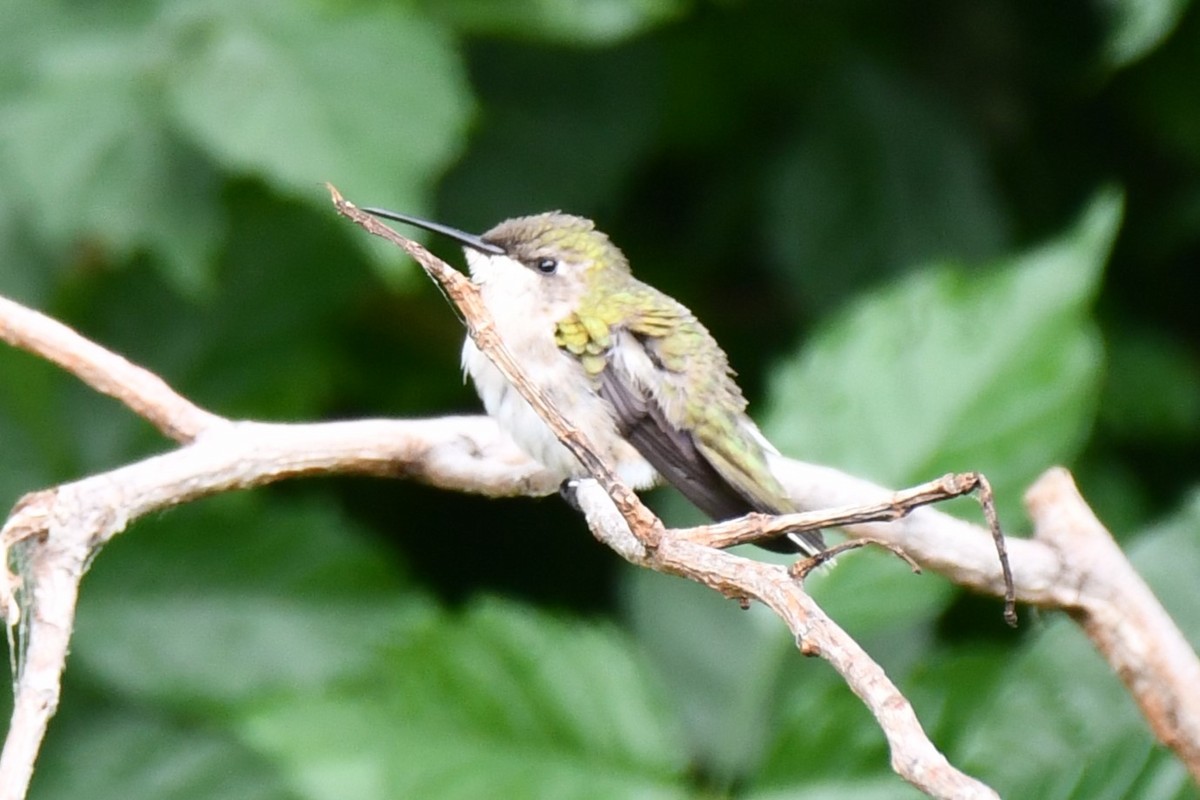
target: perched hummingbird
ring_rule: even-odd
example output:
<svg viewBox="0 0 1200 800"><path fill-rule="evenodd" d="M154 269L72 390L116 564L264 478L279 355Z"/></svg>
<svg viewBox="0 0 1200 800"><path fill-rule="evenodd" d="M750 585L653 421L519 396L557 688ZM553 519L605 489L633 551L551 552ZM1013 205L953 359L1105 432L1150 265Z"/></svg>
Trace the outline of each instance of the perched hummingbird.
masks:
<svg viewBox="0 0 1200 800"><path fill-rule="evenodd" d="M733 379L726 355L705 327L679 302L633 277L626 257L590 219L554 212L509 219L478 236L437 223L381 209L366 208L366 212L445 235L463 244L470 272L506 346L567 419L590 437L607 463L634 489L649 488L662 476L712 519L725 520L754 511L777 514L796 510L768 465L768 453L776 452L745 412L746 401ZM588 476L584 468L468 336L461 359L487 411L527 454L564 479ZM819 532L788 533L760 544L774 551L816 554L825 548Z"/></svg>

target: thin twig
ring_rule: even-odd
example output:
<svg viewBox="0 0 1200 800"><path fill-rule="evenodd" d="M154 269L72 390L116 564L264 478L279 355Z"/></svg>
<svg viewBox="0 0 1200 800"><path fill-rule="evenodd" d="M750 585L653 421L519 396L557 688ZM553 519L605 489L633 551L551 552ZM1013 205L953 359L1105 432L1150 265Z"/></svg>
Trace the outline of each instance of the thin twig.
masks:
<svg viewBox="0 0 1200 800"><path fill-rule="evenodd" d="M916 508L960 496L975 489L976 483L964 483L964 475L950 474L924 484L892 493L888 498L876 502L805 512L778 515L750 514L734 520L694 527L681 534L690 541L710 547L723 548L780 536L790 531L808 531L866 523L898 520L909 514Z"/></svg>
<svg viewBox="0 0 1200 800"><path fill-rule="evenodd" d="M679 534L692 541L712 547L724 548L776 537L788 532L798 532L900 520L920 507L941 502L976 492L996 549L1004 585L1004 617L1010 626L1016 626L1016 592L1004 538L1000 528L991 487L985 476L977 472L948 474L920 485L892 493L887 499L866 504L772 516L760 514L752 514L734 520L691 528ZM891 548L884 540L867 536L872 541ZM821 558L826 562L831 557L822 553ZM906 553L903 558L910 560Z"/></svg>
<svg viewBox="0 0 1200 800"><path fill-rule="evenodd" d="M203 431L225 420L200 408L171 389L160 377L87 339L60 322L0 296L0 340L39 356L60 366L97 391L117 399L137 414L152 423L165 435L178 442L190 442Z"/></svg>
<svg viewBox="0 0 1200 800"><path fill-rule="evenodd" d="M830 562L846 552L868 546L875 546L886 550L907 563L915 575L922 572L920 565L900 547L887 541L867 537L851 539L829 547L810 557L802 559L792 564L789 568L789 574L799 580L803 580L814 570Z"/></svg>
<svg viewBox="0 0 1200 800"><path fill-rule="evenodd" d="M978 498L994 543L1001 568L1005 587L1004 600L1004 619L1010 627L1017 628L1018 621L1015 608L1016 602L1015 586L1005 540L1001 530L995 505L994 494L990 483L982 473L972 473L978 488Z"/></svg>

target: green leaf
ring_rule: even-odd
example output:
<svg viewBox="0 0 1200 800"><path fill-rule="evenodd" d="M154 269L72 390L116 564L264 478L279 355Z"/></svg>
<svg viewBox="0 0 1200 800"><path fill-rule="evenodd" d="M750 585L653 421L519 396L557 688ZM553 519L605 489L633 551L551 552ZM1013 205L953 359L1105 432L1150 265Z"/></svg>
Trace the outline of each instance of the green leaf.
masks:
<svg viewBox="0 0 1200 800"><path fill-rule="evenodd" d="M854 791L881 791L889 785L895 797L921 796L892 772L886 739L862 702L827 665L821 669L785 682L773 700L776 716L760 768L752 775L753 796L823 796L815 787L834 795L854 796ZM924 727L938 747L945 747L959 731L977 722L977 697L1002 676L1008 662L1001 647L957 647L940 645L928 624L906 624L897 612L889 633L874 630L861 635L857 619L849 622L849 632L887 672L913 704ZM884 609L891 607L890 588L851 580L860 593ZM849 614L822 598L821 603L840 624ZM836 583L844 566L852 562L847 558L825 586Z"/></svg>
<svg viewBox="0 0 1200 800"><path fill-rule="evenodd" d="M609 628L555 619L518 606L493 602L479 604L461 618L435 613L424 597L405 590L391 566L339 515L323 505L266 503L259 494L224 496L185 508L126 533L106 550L84 586L72 670L114 701L168 709L181 718L229 732L278 769L282 783L303 797L473 797L493 791L499 796L683 798L684 757L674 721L659 699L661 693L624 638ZM151 775L165 766L149 755L140 769Z"/></svg>
<svg viewBox="0 0 1200 800"><path fill-rule="evenodd" d="M902 782L897 776L885 776L827 781L809 779L779 788L755 789L737 796L743 800L901 800L923 798L928 796Z"/></svg>
<svg viewBox="0 0 1200 800"><path fill-rule="evenodd" d="M980 725L980 698L989 696L1007 678L1013 662L1020 658L1020 650L1011 646L1017 637L1010 637L1001 643L974 638L951 644L923 643L924 657L902 680L902 690L916 709L923 726L933 741L944 751L975 726Z"/></svg>
<svg viewBox="0 0 1200 800"><path fill-rule="evenodd" d="M520 0L498 3L487 0L440 0L435 3L423 3L424 9L465 32L476 35L502 36L520 39L586 45L609 44L637 35L680 16L690 4L684 0L552 0Z"/></svg>
<svg viewBox="0 0 1200 800"><path fill-rule="evenodd" d="M190 138L229 168L262 177L278 190L326 203L320 184L331 180L349 197L411 210L419 209L432 180L461 150L471 103L463 68L452 41L441 29L399 9L375 5L333 10L333 6L272 0L210 0L206 2L170 5L161 22L163 40L173 48L164 88L171 115Z"/></svg>
<svg viewBox="0 0 1200 800"><path fill-rule="evenodd" d="M262 494L226 495L173 511L164 517L140 523L108 547L83 584L72 666L124 697L224 718L238 707L270 694L298 695L378 670L380 647L428 624L432 608L423 596L404 589L394 567L340 514L324 504L268 504Z"/></svg>
<svg viewBox="0 0 1200 800"><path fill-rule="evenodd" d="M81 244L114 261L122 261L143 250L156 254L177 287L194 292L208 282L207 268L221 240L223 220L217 204L218 183L211 165L168 128L154 86L156 78L145 35L138 28L124 28L91 14L84 16L100 29L80 31L78 22L65 23L57 40L47 44L27 67L29 80L7 96L0 112L0 171L23 199L21 211L29 227L58 252Z"/></svg>
<svg viewBox="0 0 1200 800"><path fill-rule="evenodd" d="M51 294L56 274L47 264L50 260L44 251L33 221L24 214L16 197L11 194L0 191L0 294L33 307L44 305Z"/></svg>
<svg viewBox="0 0 1200 800"><path fill-rule="evenodd" d="M227 734L199 729L144 710L114 707L106 703L88 703L76 694L68 694L61 714L56 717L46 749L38 765L30 791L31 800L50 800L86 797L90 800L127 800L131 798L155 798L159 800L197 800L201 798L221 798L225 800L301 800L286 788L275 767Z"/></svg>
<svg viewBox="0 0 1200 800"><path fill-rule="evenodd" d="M773 736L764 749L762 766L753 774L753 787L760 792L787 788L797 791L806 786L832 784L853 785L864 777L881 777L887 773L888 759L885 740L865 707L829 666L823 664L817 674L789 682L774 698L778 717L772 731ZM895 777L892 789L899 791L904 783Z"/></svg>
<svg viewBox="0 0 1200 800"><path fill-rule="evenodd" d="M1127 66L1143 57L1156 48L1175 30L1179 21L1190 5L1190 0L1107 0L1101 5L1106 9L1108 27L1105 46L1107 60L1112 68L1117 69Z"/></svg>
<svg viewBox="0 0 1200 800"><path fill-rule="evenodd" d="M759 605L743 611L738 604L699 584L645 570L627 570L622 579L622 608L644 650L662 676L665 689L684 721L691 754L706 771L727 783L751 773L763 757L776 716L781 673L793 670L807 680L816 678L821 666L811 662L795 668L797 653L791 637L775 615Z"/></svg>
<svg viewBox="0 0 1200 800"><path fill-rule="evenodd" d="M1200 539L1196 533L1200 525L1200 490L1194 490L1179 514L1137 537L1129 548L1130 558L1138 572L1152 589L1174 621L1194 646L1200 646L1200 610L1194 601L1194 583L1189 579L1200 573Z"/></svg>
<svg viewBox="0 0 1200 800"><path fill-rule="evenodd" d="M419 211L433 179L462 149L470 101L461 62L445 31L415 16L384 7L333 8L317 4L261 0L202 0L194 3L144 4L134 14L98 7L75 13L24 14L22 2L14 9L33 28L24 34L38 44L0 48L0 62L16 66L18 78L0 86L0 175L24 200L20 206L30 225L59 253L80 245L109 261L122 261L145 251L156 256L176 286L193 293L210 286L212 261L223 241L226 221L220 201L220 171L259 176L277 190L328 208L322 181L336 182L349 196Z"/></svg>
<svg viewBox="0 0 1200 800"><path fill-rule="evenodd" d="M927 269L852 306L817 333L795 360L780 367L770 387L770 410L763 429L783 452L896 486L927 480L948 471L983 470L991 480L1006 518L1014 518L1018 496L1041 470L1072 458L1092 423L1102 360L1100 340L1088 312L1121 215L1121 200L1111 191L1096 198L1072 230L1060 239L997 264L985 273L970 274L944 266Z"/></svg>
<svg viewBox="0 0 1200 800"><path fill-rule="evenodd" d="M985 156L948 110L890 73L864 62L847 61L823 77L805 115L804 133L771 169L767 190L766 228L773 266L795 289L801 301L816 309L831 303L864 284L867 278L918 262L941 258L978 259L996 255L1007 238L1005 217L986 169Z"/></svg>
<svg viewBox="0 0 1200 800"><path fill-rule="evenodd" d="M339 691L263 705L242 723L244 737L293 776L296 789L309 798L357 798L432 797L679 798L687 796L680 780L685 766L674 725L626 641L611 629L560 620L519 606L492 601L478 604L459 619L446 618L419 636L396 640L390 656L376 675Z"/></svg>
<svg viewBox="0 0 1200 800"><path fill-rule="evenodd" d="M807 587L823 608L865 644L870 640L864 638L897 630L898 624L905 635L886 652L888 667L896 668L900 655L910 656L909 645L921 646L926 638L900 621L934 619L954 593L954 586L941 577L931 574L914 574L908 565L890 553L872 552L868 550L840 560L834 568ZM871 592L862 591L867 586L872 587Z"/></svg>

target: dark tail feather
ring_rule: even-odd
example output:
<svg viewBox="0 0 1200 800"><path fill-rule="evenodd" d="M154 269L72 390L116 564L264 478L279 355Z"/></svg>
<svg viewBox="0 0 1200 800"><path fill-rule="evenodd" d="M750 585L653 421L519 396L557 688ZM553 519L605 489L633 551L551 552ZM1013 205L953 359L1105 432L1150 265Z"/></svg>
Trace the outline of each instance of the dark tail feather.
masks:
<svg viewBox="0 0 1200 800"><path fill-rule="evenodd" d="M802 532L789 532L775 538L757 543L759 546L774 552L789 554L799 553L808 556L814 556L826 550L826 544L819 531L804 531Z"/></svg>

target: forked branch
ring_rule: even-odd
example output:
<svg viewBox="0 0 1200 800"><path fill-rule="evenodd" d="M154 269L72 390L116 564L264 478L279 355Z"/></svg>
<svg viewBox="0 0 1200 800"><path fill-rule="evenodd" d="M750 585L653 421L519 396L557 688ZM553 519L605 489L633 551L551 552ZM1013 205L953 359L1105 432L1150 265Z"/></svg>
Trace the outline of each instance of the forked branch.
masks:
<svg viewBox="0 0 1200 800"><path fill-rule="evenodd" d="M55 709L72 628L80 576L98 548L145 513L214 493L260 485L296 475L363 474L408 477L445 488L494 495L542 495L555 491L557 481L528 459L485 417L463 417L416 421L382 420L306 425L281 425L228 420L193 405L158 378L38 313L0 298L0 339L59 364L99 390L117 398L183 446L149 459L23 497L0 532L6 564L22 566L0 589L6 617L24 633L12 722L0 760L0 800L24 797L46 726ZM925 736L912 709L874 662L814 604L786 569L757 562L717 549L786 522L765 517L683 531L665 531L656 517L596 459L586 439L531 390L529 397L601 483L583 482L577 494L594 533L632 562L699 581L730 596L758 599L782 617L804 653L819 655L834 666L875 715L889 740L895 771L934 797L994 797L992 790L951 767ZM1017 596L1022 602L1069 610L1124 680L1156 732L1200 779L1200 669L1188 644L1073 489L1065 472L1051 471L1031 491L1029 501L1037 526L1037 538L1009 542ZM846 518L847 532L896 544L923 567L980 591L1001 595L1005 584L988 533L928 507L887 523ZM780 458L773 466L800 508L811 509L893 504L894 493L831 469ZM479 344L521 388L532 389L499 342L467 280L337 196L339 211L409 251L465 299L460 308Z"/></svg>

